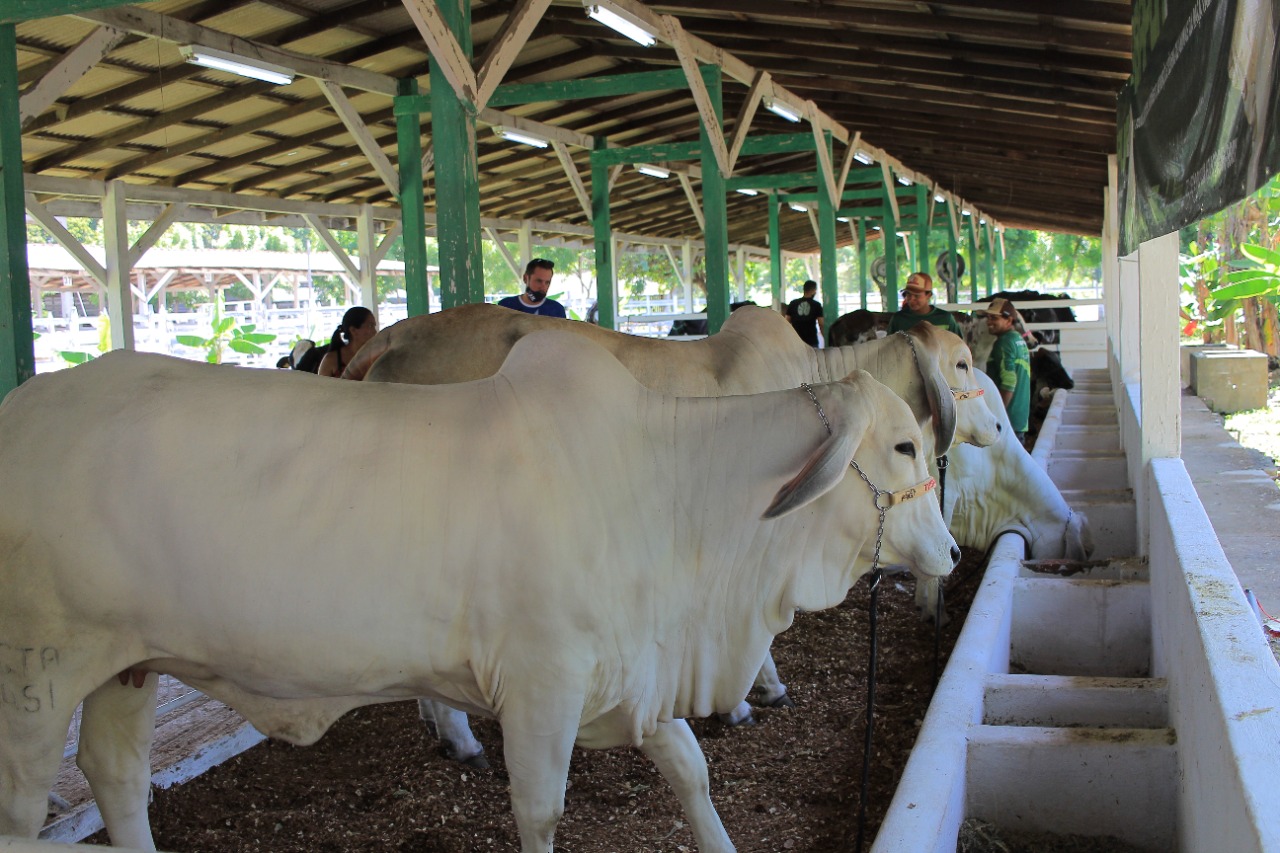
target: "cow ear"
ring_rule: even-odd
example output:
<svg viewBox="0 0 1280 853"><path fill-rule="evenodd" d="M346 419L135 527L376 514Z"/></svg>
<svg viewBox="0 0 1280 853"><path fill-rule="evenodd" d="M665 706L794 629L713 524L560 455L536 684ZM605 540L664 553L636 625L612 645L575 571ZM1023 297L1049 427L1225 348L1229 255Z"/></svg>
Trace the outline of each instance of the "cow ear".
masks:
<svg viewBox="0 0 1280 853"><path fill-rule="evenodd" d="M934 435L934 456L941 456L949 450L954 440L957 423L956 400L939 366L942 350L941 343L932 325L927 323L920 323L910 331L922 330L923 334L918 337L917 344L921 349L920 367L931 412Z"/></svg>
<svg viewBox="0 0 1280 853"><path fill-rule="evenodd" d="M806 459L799 473L779 490L762 516L763 520L777 518L801 507L820 497L838 484L849 468L857 442L852 431L845 429L838 429ZM860 431L856 439L861 438Z"/></svg>

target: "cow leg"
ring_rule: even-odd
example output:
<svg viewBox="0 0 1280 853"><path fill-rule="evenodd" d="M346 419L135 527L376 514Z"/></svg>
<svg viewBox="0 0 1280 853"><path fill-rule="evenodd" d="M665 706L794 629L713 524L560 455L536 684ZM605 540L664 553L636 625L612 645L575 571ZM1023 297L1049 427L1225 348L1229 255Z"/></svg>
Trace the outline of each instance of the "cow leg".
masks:
<svg viewBox="0 0 1280 853"><path fill-rule="evenodd" d="M500 715L503 735L505 761L510 779L512 805L521 841L521 853L552 853L556 826L563 814L569 764L582 710L582 701L571 702L562 697L540 696L518 704L509 702Z"/></svg>
<svg viewBox="0 0 1280 853"><path fill-rule="evenodd" d="M147 673L141 688L121 684L113 677L86 698L83 708L77 763L87 779L113 845L148 850L155 850L147 815L151 776L149 755L154 732L158 678L157 673Z"/></svg>
<svg viewBox="0 0 1280 853"><path fill-rule="evenodd" d="M654 734L645 737L640 745L641 750L651 759L674 790L694 834L699 853L733 853L734 848L710 799L709 780L705 758L686 721L681 718L659 724Z"/></svg>
<svg viewBox="0 0 1280 853"><path fill-rule="evenodd" d="M786 687L780 680L771 653L768 651L754 682L754 690L759 696L759 704L765 707L778 708L794 708L794 703L787 694ZM744 700L732 712L718 715L722 722L731 726L754 725L756 721L750 705Z"/></svg>
<svg viewBox="0 0 1280 853"><path fill-rule="evenodd" d="M786 686L780 680L771 652L768 652L754 682L755 689L760 695L760 703L768 707L779 708L787 708L794 707L794 703L787 694Z"/></svg>
<svg viewBox="0 0 1280 853"><path fill-rule="evenodd" d="M49 794L62 759L64 744L77 701L60 702L52 707L38 700L31 686L4 677L4 669L0 666L0 836L36 838L48 814ZM51 691L54 687L39 685Z"/></svg>
<svg viewBox="0 0 1280 853"><path fill-rule="evenodd" d="M418 699L419 716L432 734L439 739L447 757L475 769L486 769L490 766L484 756L484 748L474 736L469 726L467 715L445 704L425 699Z"/></svg>

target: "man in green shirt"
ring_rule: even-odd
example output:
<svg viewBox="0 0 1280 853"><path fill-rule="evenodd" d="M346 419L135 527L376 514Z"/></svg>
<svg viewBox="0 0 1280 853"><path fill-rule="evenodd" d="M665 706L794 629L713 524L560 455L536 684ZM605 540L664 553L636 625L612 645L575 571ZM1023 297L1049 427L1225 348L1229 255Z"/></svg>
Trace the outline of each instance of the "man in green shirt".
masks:
<svg viewBox="0 0 1280 853"><path fill-rule="evenodd" d="M988 331L996 337L986 367L986 372L998 387L1013 429L1019 439L1025 446L1025 438L1028 427L1030 404L1030 375L1029 350L1024 340L1014 329L1014 321L1017 315L1015 307L1007 299L995 298L986 311L977 313L985 316Z"/></svg>
<svg viewBox="0 0 1280 853"><path fill-rule="evenodd" d="M887 329L890 334L900 331L906 331L924 320L960 336L960 330L953 316L948 312L930 304L933 294L933 283L931 278L926 272L915 272L908 278L903 293L903 308L892 315Z"/></svg>

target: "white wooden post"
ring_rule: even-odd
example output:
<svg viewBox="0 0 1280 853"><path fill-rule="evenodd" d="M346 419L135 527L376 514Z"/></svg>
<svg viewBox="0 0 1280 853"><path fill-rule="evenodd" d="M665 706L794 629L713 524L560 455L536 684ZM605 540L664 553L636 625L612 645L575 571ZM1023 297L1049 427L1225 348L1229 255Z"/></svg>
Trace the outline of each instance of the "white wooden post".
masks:
<svg viewBox="0 0 1280 853"><path fill-rule="evenodd" d="M692 280L694 260L693 246L691 240L686 239L682 246L682 259L685 300L685 311L694 314L697 310L694 299Z"/></svg>
<svg viewBox="0 0 1280 853"><path fill-rule="evenodd" d="M1141 426L1141 461L1142 483L1138 530L1140 555L1149 554L1149 496L1153 490L1149 484L1151 459L1176 458L1180 456L1180 399L1178 318L1179 296L1179 239L1176 231L1140 244L1139 250L1139 335Z"/></svg>
<svg viewBox="0 0 1280 853"><path fill-rule="evenodd" d="M125 186L117 181L108 181L103 202L103 228L104 232L107 312L110 318L110 337L112 349L134 349L133 306L129 275L131 268L127 223Z"/></svg>
<svg viewBox="0 0 1280 853"><path fill-rule="evenodd" d="M518 285L523 285L523 272L533 258L532 249L532 235L531 222L527 220L522 220L518 235L518 247L520 260L519 269L516 275ZM517 291L522 292L524 286L518 286Z"/></svg>
<svg viewBox="0 0 1280 853"><path fill-rule="evenodd" d="M374 230L373 207L366 204L361 207L357 220L357 251L359 256L360 288L360 304L370 309L376 317L378 310L376 286L377 276L376 270L377 264L375 248L376 246Z"/></svg>

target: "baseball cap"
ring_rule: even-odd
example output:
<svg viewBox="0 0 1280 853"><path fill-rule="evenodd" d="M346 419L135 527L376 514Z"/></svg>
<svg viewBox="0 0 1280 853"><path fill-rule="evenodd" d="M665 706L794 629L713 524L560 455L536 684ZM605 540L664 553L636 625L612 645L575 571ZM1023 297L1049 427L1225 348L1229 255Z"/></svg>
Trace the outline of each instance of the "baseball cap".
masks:
<svg viewBox="0 0 1280 853"><path fill-rule="evenodd" d="M908 292L932 294L933 290L931 278L926 273L916 272L909 277L905 285L904 290Z"/></svg>
<svg viewBox="0 0 1280 853"><path fill-rule="evenodd" d="M987 310L974 312L980 316L985 316L993 314L1012 319L1016 318L1016 310L1009 300L1002 298L997 298L992 300Z"/></svg>

